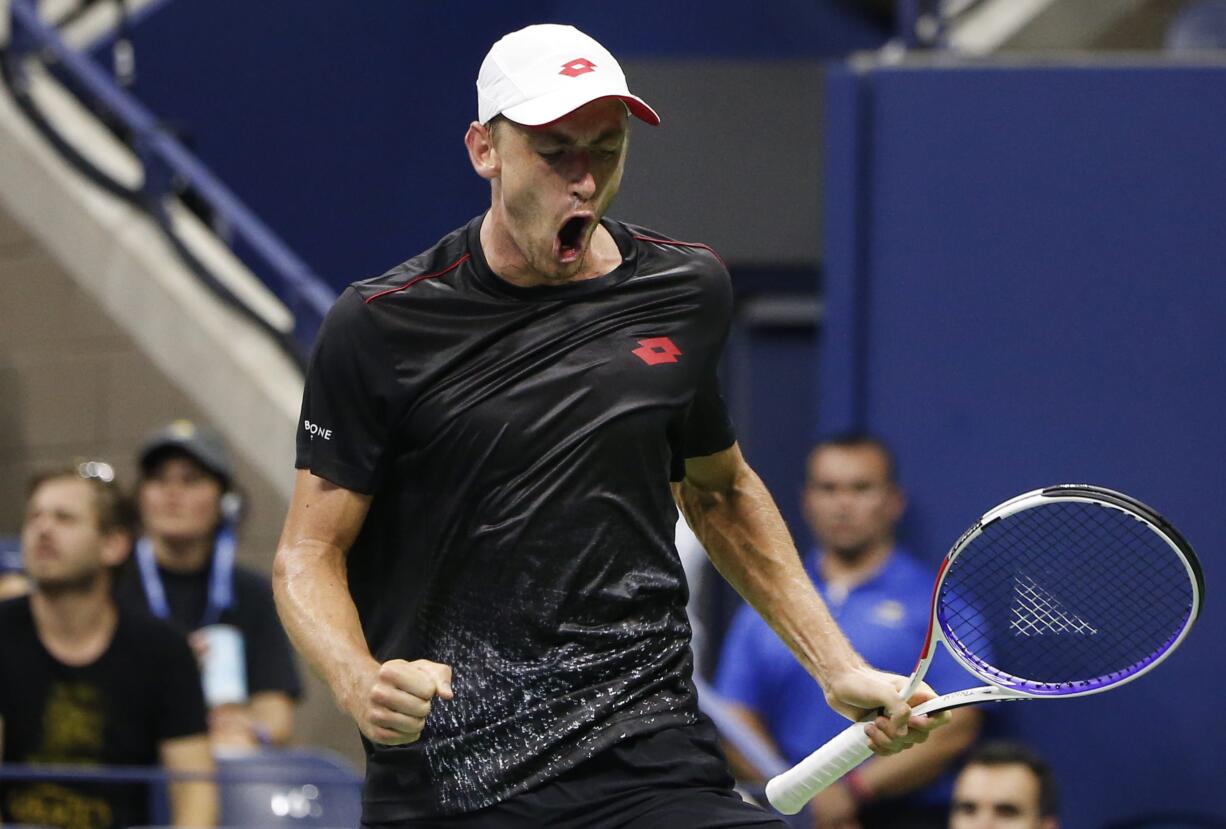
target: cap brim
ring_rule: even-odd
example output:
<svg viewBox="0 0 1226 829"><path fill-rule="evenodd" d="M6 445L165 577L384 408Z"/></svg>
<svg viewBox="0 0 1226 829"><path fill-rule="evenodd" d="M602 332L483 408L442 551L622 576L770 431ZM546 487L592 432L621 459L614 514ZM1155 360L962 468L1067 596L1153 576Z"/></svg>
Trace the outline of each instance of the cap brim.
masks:
<svg viewBox="0 0 1226 829"><path fill-rule="evenodd" d="M658 126L661 122L659 115L645 102L636 96L625 93L610 93L605 95L559 96L544 96L506 109L501 114L513 122L527 126L544 126L560 120L581 107L594 101L612 98L621 100L633 116L652 126Z"/></svg>

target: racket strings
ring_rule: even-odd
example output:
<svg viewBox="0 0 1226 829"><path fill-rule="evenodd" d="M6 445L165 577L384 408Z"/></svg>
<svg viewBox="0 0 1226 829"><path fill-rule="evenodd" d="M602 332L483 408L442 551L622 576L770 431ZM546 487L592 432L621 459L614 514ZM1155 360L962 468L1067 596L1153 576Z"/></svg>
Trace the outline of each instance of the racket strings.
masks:
<svg viewBox="0 0 1226 829"><path fill-rule="evenodd" d="M1153 662L1174 643L1191 618L1194 591L1182 560L1152 526L1123 511L1083 502L1055 501L1018 512L989 524L955 556L944 579L938 601L938 617L949 644L992 681L1040 693L1071 692L1121 681Z"/></svg>

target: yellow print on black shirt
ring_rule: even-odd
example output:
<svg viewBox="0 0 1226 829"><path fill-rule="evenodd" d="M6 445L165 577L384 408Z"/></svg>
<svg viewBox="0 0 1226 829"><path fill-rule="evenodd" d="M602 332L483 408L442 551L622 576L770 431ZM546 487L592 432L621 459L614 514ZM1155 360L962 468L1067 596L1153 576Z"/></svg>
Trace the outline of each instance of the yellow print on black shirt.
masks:
<svg viewBox="0 0 1226 829"><path fill-rule="evenodd" d="M30 759L36 762L57 763L92 763L101 762L106 714L101 694L95 686L89 684L55 683L50 690L43 716L43 736L41 749Z"/></svg>
<svg viewBox="0 0 1226 829"><path fill-rule="evenodd" d="M104 799L90 796L58 784L42 783L11 792L8 798L8 812L20 823L68 829L107 829L113 825L111 805Z"/></svg>
<svg viewBox="0 0 1226 829"><path fill-rule="evenodd" d="M55 683L51 687L44 710L41 747L26 759L33 763L96 765L102 761L106 716L105 703L97 687L83 683ZM112 807L106 799L78 791L68 786L48 783L12 788L7 797L7 810L17 822L67 829L105 829L113 825Z"/></svg>

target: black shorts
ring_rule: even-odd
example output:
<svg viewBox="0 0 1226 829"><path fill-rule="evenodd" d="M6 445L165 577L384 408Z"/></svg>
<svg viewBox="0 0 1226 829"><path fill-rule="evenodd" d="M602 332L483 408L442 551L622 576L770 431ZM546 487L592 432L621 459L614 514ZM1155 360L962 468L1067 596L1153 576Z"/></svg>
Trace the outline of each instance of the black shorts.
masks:
<svg viewBox="0 0 1226 829"><path fill-rule="evenodd" d="M395 825L407 829L636 829L786 829L786 824L760 807L745 802L732 790L733 782L713 728L705 718L693 726L667 729L653 734L631 738L599 754L550 782L487 808L460 816L417 819ZM392 829L388 824L362 824L370 829Z"/></svg>

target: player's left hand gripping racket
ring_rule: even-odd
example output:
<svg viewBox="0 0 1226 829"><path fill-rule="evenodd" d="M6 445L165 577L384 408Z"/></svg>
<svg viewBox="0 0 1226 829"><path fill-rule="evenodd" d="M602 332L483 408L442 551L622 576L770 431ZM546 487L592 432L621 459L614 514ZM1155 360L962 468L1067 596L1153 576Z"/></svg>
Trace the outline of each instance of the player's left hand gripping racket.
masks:
<svg viewBox="0 0 1226 829"><path fill-rule="evenodd" d="M988 685L943 695L915 707L914 714L931 713L980 702L1080 696L1111 690L1155 668L1182 642L1200 612L1204 589L1203 573L1194 551L1176 529L1151 508L1120 492L1089 485L1064 484L1022 494L992 509L960 537L942 562L933 592L929 629L918 663L903 697L909 698L926 673L939 640L964 668ZM798 812L812 797L872 755L862 723L853 724L800 763L769 781L765 792L773 807L789 815Z"/></svg>

